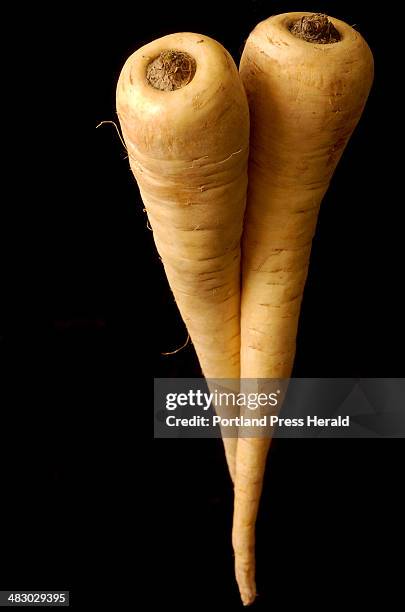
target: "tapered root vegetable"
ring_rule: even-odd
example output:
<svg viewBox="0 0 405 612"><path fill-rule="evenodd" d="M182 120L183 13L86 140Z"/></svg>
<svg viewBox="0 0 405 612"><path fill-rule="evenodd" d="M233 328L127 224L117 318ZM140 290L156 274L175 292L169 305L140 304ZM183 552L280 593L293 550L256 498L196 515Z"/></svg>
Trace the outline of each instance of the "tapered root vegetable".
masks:
<svg viewBox="0 0 405 612"><path fill-rule="evenodd" d="M289 377L292 371L300 306L307 274L310 251L320 204L341 155L362 113L373 80L373 61L371 52L361 35L342 21L308 13L289 13L273 17L259 24L249 36L241 59L240 72L248 97L251 119L251 128L248 197L242 247L241 378L268 378ZM233 538L237 579L243 603L250 604L255 598L254 556L255 526L269 440L251 438L238 440Z"/></svg>
<svg viewBox="0 0 405 612"><path fill-rule="evenodd" d="M131 169L137 181L170 286L195 348L204 376L208 378L238 380L240 373L240 242L246 198L249 119L247 100L237 69L230 55L220 44L208 37L192 33L181 33L163 37L144 46L130 56L122 70L117 87L117 111L128 152ZM234 477L236 439L225 439L224 444L231 476Z"/></svg>

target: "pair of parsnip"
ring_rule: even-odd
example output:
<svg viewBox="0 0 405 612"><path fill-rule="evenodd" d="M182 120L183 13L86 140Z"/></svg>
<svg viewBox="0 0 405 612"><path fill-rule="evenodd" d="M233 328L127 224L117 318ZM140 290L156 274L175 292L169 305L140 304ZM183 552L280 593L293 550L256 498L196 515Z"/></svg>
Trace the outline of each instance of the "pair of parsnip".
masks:
<svg viewBox="0 0 405 612"><path fill-rule="evenodd" d="M247 40L238 72L231 56L221 45L206 36L190 33L173 34L154 41L132 54L122 69L117 89L117 109L131 167L140 190L169 283L192 340L206 378L289 378L292 369L299 313L320 203L344 148L361 115L373 80L373 57L361 35L342 21L308 13L289 13L272 17L258 25ZM255 523L270 440L255 438L224 439L227 461L235 489L233 540L237 581L243 603L248 606L255 599Z"/></svg>

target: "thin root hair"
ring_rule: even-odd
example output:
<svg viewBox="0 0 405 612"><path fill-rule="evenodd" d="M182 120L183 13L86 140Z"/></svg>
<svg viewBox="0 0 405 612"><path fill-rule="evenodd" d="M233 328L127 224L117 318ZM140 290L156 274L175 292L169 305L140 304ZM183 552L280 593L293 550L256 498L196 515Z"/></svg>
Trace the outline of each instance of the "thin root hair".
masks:
<svg viewBox="0 0 405 612"><path fill-rule="evenodd" d="M189 343L190 339L190 335L188 333L187 338L184 344L178 348L172 351L166 352L165 352L160 353L164 356L169 356L177 353L184 349Z"/></svg>
<svg viewBox="0 0 405 612"><path fill-rule="evenodd" d="M96 127L96 129L103 125L108 124L110 124L114 126L120 140L123 146L127 152L128 154L128 150L126 146L122 136L119 130L118 126L115 121L109 120L102 120Z"/></svg>

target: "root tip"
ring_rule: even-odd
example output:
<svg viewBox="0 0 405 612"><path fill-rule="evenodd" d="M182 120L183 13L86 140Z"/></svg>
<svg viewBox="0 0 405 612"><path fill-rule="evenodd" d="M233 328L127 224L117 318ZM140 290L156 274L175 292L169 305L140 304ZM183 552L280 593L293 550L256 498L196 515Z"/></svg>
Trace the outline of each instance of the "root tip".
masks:
<svg viewBox="0 0 405 612"><path fill-rule="evenodd" d="M254 591L245 591L240 593L243 606L250 606L255 601L256 597L256 592Z"/></svg>

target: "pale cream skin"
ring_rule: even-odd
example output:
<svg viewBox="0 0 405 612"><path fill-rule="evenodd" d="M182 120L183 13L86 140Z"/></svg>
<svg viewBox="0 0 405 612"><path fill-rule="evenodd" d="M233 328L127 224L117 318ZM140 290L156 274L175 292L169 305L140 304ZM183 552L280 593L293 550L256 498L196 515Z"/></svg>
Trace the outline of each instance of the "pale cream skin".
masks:
<svg viewBox="0 0 405 612"><path fill-rule="evenodd" d="M205 377L233 379L238 384L240 373L240 242L246 201L249 118L246 96L236 67L230 55L220 44L206 36L193 33L181 33L163 37L144 46L129 57L122 70L117 87L117 110L133 173L137 181L153 232L155 242L176 301L195 348ZM173 91L162 91L151 86L146 77L147 65L163 51L169 49L186 52L196 61L196 73L188 85ZM228 439L224 441L229 468L233 479L237 439Z"/></svg>
<svg viewBox="0 0 405 612"><path fill-rule="evenodd" d="M373 80L373 60L371 52L361 35L342 21L330 18L341 36L341 41L330 44L315 44L296 37L289 31L290 25L307 13L291 13L274 16L260 23L249 36L241 59L240 72L248 97L251 119L250 153L248 198L242 243L243 262L241 316L241 378L288 378L292 371L300 307L307 274L312 239L315 231L320 204L341 155L362 113ZM237 451L233 539L237 579L244 604L250 604L256 596L254 530L270 439L239 439Z"/></svg>

